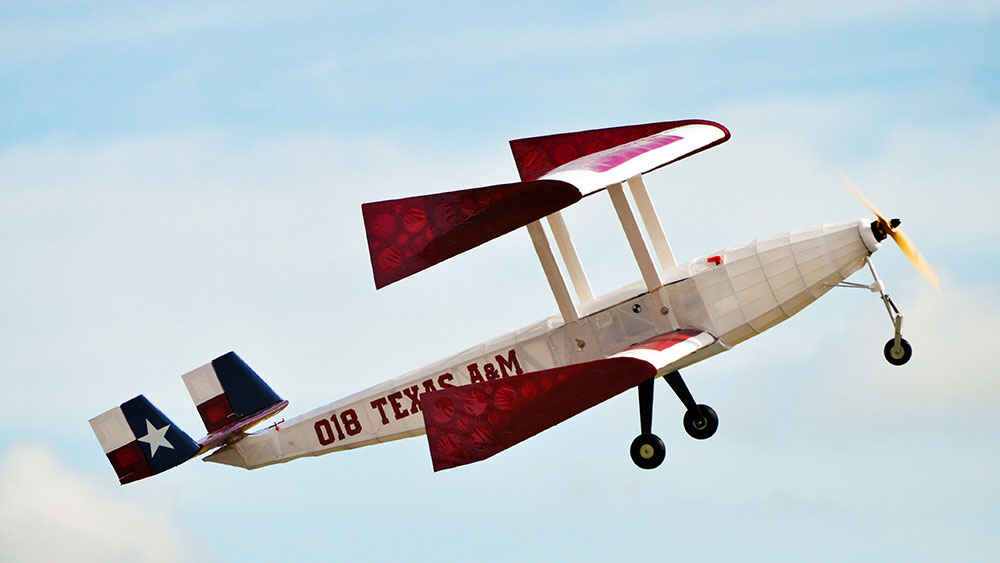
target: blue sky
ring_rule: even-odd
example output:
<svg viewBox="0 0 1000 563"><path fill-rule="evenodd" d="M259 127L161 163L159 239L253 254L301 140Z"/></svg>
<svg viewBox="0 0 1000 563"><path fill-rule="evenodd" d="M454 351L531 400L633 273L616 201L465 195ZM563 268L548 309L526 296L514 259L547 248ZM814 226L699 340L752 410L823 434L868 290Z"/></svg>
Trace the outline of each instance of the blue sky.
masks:
<svg viewBox="0 0 1000 563"><path fill-rule="evenodd" d="M679 2L429 4L229 3L203 4L63 3L0 6L0 370L8 396L0 428L0 560L182 560L272 558L523 560L699 557L748 560L991 559L997 550L1000 396L992 335L1000 324L996 178L1000 176L1000 23L996 3L974 2L692 4ZM912 363L893 369L880 358L890 327L875 295L838 289L769 333L684 373L697 398L720 412L720 433L703 443L683 435L680 405L664 386L658 389L653 429L668 443L667 462L652 473L633 468L626 449L639 428L634 393L627 393L483 463L434 475L424 439L414 439L247 472L195 461L147 481L120 488L86 420L142 392L192 435L202 428L179 375L234 349L300 413L542 318L556 310L524 233L517 232L378 292L373 289L359 206L370 201L516 180L507 139L581 129L684 118L713 119L732 129L731 142L650 175L647 181L677 256L687 260L765 234L866 214L838 182L843 169L885 213L898 217L942 277L943 292L933 293L893 247L878 252L875 262L906 317L905 333L916 349ZM568 210L566 219L598 293L639 278L607 201L594 197Z"/></svg>

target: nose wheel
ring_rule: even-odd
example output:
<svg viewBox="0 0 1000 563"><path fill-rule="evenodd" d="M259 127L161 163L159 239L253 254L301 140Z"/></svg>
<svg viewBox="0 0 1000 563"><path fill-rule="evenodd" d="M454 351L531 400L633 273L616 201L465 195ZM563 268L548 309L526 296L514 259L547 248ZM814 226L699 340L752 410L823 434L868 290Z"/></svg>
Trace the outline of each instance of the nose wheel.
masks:
<svg viewBox="0 0 1000 563"><path fill-rule="evenodd" d="M866 285L849 282L842 282L831 287L861 288L879 293L889 315L894 329L894 336L886 344L883 350L885 359L894 366L901 366L907 363L912 355L912 348L908 341L902 337L901 331L903 316L885 290L885 286L878 276L870 259L866 258L866 262L873 276L874 282L870 285Z"/></svg>
<svg viewBox="0 0 1000 563"><path fill-rule="evenodd" d="M907 340L900 338L898 342L895 338L888 340L884 348L884 357L891 365L900 366L908 362L912 355L912 350L911 346Z"/></svg>

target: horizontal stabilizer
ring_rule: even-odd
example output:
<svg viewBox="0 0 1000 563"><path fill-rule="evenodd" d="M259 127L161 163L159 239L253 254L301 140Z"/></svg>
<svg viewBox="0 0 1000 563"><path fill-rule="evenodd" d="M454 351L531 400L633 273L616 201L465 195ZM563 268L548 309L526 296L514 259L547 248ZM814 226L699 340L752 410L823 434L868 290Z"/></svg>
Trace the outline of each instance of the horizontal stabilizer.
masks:
<svg viewBox="0 0 1000 563"><path fill-rule="evenodd" d="M205 425L208 435L199 442L203 448L210 448L220 444L230 437L240 433L257 423L272 416L288 405L288 401L283 400L233 351L181 376Z"/></svg>
<svg viewBox="0 0 1000 563"><path fill-rule="evenodd" d="M542 180L499 185L364 204L362 208L376 288L381 288L569 206L581 198L580 190L562 181Z"/></svg>
<svg viewBox="0 0 1000 563"><path fill-rule="evenodd" d="M90 420L91 426L122 484L131 482L160 473L184 462L198 454L201 448L142 395L140 395Z"/></svg>
<svg viewBox="0 0 1000 563"><path fill-rule="evenodd" d="M578 364L462 386L447 388L422 395L423 414L434 470L438 471L482 460L525 440L654 376L657 370L647 361L630 358L611 358Z"/></svg>
<svg viewBox="0 0 1000 563"><path fill-rule="evenodd" d="M729 130L717 123L703 120L685 120L616 127L512 140L510 145L521 179L525 181L544 179L561 180L572 184L586 195L692 155L722 143L730 138Z"/></svg>

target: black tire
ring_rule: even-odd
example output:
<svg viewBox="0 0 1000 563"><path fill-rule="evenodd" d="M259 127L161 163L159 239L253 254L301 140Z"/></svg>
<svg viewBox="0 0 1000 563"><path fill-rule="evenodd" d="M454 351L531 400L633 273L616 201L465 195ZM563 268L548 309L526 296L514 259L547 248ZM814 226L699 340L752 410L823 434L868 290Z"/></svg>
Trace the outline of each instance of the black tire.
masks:
<svg viewBox="0 0 1000 563"><path fill-rule="evenodd" d="M889 363L895 366L901 366L907 363L910 359L912 355L912 348L906 339L900 339L900 347L894 350L894 343L895 339L890 339L886 344L884 348L884 357Z"/></svg>
<svg viewBox="0 0 1000 563"><path fill-rule="evenodd" d="M630 448L630 454L633 461L638 467L647 470L656 468L664 461L666 454L666 448L662 440L654 434L641 434L634 439Z"/></svg>
<svg viewBox="0 0 1000 563"><path fill-rule="evenodd" d="M719 421L717 414L710 406L701 404L697 406L703 418L699 418L689 411L685 413L683 420L683 424L686 431L691 437L699 440L703 440L712 437L718 429Z"/></svg>

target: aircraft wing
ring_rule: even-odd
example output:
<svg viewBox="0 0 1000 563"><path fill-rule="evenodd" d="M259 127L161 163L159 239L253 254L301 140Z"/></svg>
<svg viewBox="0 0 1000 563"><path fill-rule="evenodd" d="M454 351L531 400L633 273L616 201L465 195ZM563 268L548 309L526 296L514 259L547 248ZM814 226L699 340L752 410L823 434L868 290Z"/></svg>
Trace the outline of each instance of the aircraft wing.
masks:
<svg viewBox="0 0 1000 563"><path fill-rule="evenodd" d="M422 396L424 422L435 471L456 467L488 458L633 387L646 380L670 371L673 364L716 341L710 334L695 330L679 330L649 339L609 358L435 391Z"/></svg>
<svg viewBox="0 0 1000 563"><path fill-rule="evenodd" d="M369 203L362 206L373 272L377 289L411 275L573 204L582 197L577 188L565 182L546 180L536 180Z"/></svg>
<svg viewBox="0 0 1000 563"><path fill-rule="evenodd" d="M509 141L522 181L542 179L563 181L573 185L585 196L635 176L646 173L724 142L730 138L730 132L720 124L704 120L686 120L625 126L529 138Z"/></svg>
<svg viewBox="0 0 1000 563"><path fill-rule="evenodd" d="M717 145L729 139L730 132L720 124L702 120L687 120L617 127L513 140L510 145L522 182L517 182L364 204L362 208L375 284L377 289L409 276L518 228L528 225L575 203L583 197Z"/></svg>

